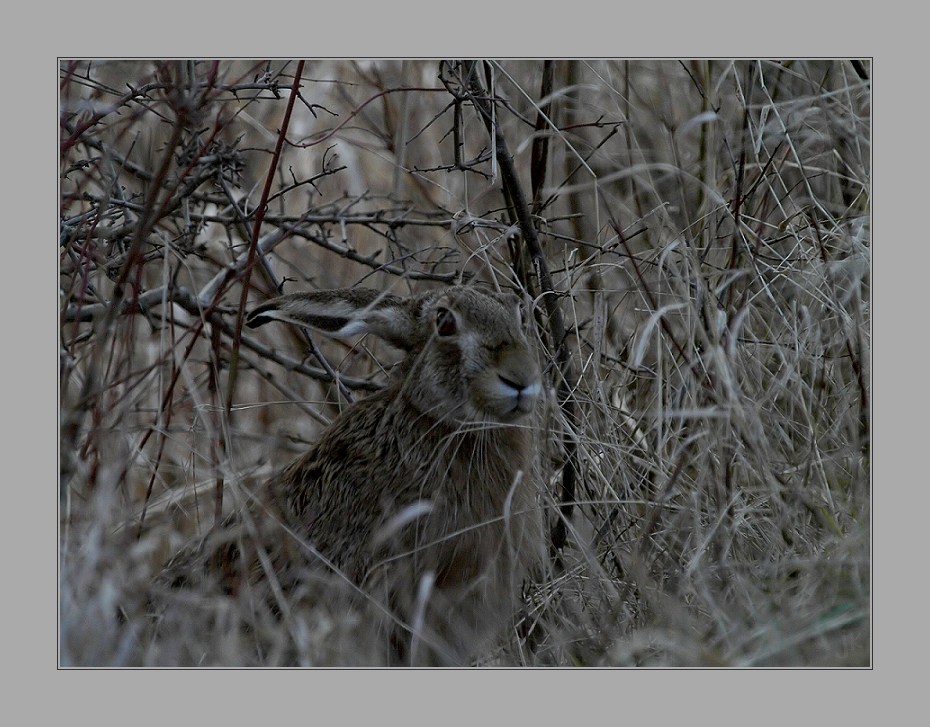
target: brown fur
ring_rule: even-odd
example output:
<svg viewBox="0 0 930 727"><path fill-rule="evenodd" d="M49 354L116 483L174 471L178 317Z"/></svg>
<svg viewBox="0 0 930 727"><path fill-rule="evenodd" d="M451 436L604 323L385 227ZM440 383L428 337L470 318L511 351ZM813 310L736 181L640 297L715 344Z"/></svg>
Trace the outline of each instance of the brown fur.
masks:
<svg viewBox="0 0 930 727"><path fill-rule="evenodd" d="M539 370L519 323L516 299L465 288L401 299L364 290L333 291L285 296L254 310L248 322L254 326L271 320L302 321L336 336L345 330L374 332L409 352L389 387L353 405L338 418L311 450L291 464L269 486L270 503L279 516L356 585L390 606L406 625L396 642L398 658L408 663L463 663L507 622L514 609L522 580L540 554L542 528L531 465L535 439L531 413L539 396ZM454 335L440 336L437 328L445 310L453 311ZM511 382L529 392L515 409L519 396L500 381Z"/></svg>

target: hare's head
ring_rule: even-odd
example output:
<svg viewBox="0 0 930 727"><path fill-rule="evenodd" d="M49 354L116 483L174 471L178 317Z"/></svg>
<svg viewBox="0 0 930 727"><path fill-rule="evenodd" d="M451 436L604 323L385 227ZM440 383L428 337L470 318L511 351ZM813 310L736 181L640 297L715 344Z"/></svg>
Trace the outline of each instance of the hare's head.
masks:
<svg viewBox="0 0 930 727"><path fill-rule="evenodd" d="M404 298L360 288L292 294L273 299L250 312L247 323L252 328L275 319L316 328L338 338L371 332L407 352L397 392L420 413L459 422L515 422L533 411L541 391L539 366L524 332L520 300L514 295L487 292L471 287L454 287Z"/></svg>

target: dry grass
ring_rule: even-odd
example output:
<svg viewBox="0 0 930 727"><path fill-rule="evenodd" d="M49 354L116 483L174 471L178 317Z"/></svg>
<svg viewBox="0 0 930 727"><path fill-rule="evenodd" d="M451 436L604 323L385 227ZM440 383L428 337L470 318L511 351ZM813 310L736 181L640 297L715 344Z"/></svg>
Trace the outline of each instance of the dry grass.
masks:
<svg viewBox="0 0 930 727"><path fill-rule="evenodd" d="M514 627L479 664L553 666L860 666L870 664L870 86L867 61L557 61L547 79L542 61L490 62L481 82L498 98L494 118L512 155L564 322L566 359L558 362L557 324L518 224L518 200L503 197L497 151L455 68L430 62L65 62L61 69L61 417L60 661L62 665L364 665L383 663L375 622L341 582L316 573L303 590L225 593L207 578L173 590L157 578L167 559L257 492L266 477L308 446L348 401L378 386L396 353L370 340L351 347L285 330L243 332L242 312L277 291L362 284L405 292L465 278L524 286L536 296L540 341L549 353L553 404L544 416L547 446L539 463L550 521L557 524L566 466L576 475L562 557L526 589ZM299 71L300 98L289 92Z"/></svg>

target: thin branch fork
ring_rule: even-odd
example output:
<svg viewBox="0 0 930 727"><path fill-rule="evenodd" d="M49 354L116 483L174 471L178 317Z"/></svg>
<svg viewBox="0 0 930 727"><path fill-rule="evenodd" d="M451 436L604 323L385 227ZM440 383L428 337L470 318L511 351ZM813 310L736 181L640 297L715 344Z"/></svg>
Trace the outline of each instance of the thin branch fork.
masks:
<svg viewBox="0 0 930 727"><path fill-rule="evenodd" d="M539 282L546 310L555 358L561 374L557 387L559 404L572 430L577 420L572 392L572 383L575 379L566 338L566 329L560 303L560 294L555 289L544 253L541 247L530 209L499 121L494 112L493 105L482 86L476 60L463 61L466 92L471 102L479 112L494 143L496 157L505 191L510 199L525 244L530 254ZM551 543L554 550L559 551L564 547L567 537L566 524L572 514L577 474L577 443L567 430L564 442L566 456L560 498L560 515L556 520L551 535Z"/></svg>

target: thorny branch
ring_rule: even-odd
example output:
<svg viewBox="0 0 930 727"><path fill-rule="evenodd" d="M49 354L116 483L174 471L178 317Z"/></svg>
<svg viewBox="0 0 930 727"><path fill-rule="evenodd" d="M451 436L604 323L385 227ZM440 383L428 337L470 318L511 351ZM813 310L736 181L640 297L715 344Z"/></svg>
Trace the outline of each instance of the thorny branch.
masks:
<svg viewBox="0 0 930 727"><path fill-rule="evenodd" d="M479 112L493 142L505 192L511 202L514 217L530 255L539 284L546 311L555 358L560 374L557 385L559 403L569 428L574 429L576 416L572 390L575 377L566 338L566 328L559 300L560 296L553 283L546 258L539 241L532 214L514 165L503 130L494 108L497 99L488 96L479 75L479 64L475 61L462 61L458 92L468 99ZM577 474L577 445L570 430L566 430L564 441L566 460L564 465L560 498L560 515L553 526L551 543L554 550L559 551L564 547L567 537L566 524L572 514ZM545 160L537 158L533 174L541 174ZM543 153L544 146L538 152Z"/></svg>

